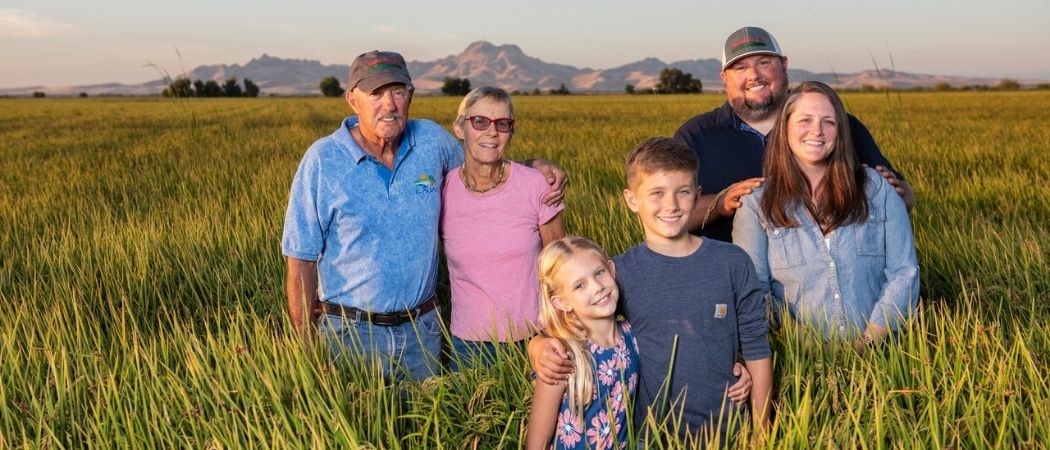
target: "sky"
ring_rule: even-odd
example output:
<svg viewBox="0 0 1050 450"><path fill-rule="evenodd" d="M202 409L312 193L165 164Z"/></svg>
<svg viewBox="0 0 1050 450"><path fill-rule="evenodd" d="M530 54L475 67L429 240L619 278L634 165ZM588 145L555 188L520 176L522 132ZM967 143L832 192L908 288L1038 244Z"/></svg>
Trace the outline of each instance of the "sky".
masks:
<svg viewBox="0 0 1050 450"><path fill-rule="evenodd" d="M162 70L174 75L205 64L242 64L265 53L275 57L318 60L325 64L349 64L355 55L373 49L396 50L410 60L428 61L459 53L475 40L518 45L527 54L548 62L605 70L652 56L669 63L687 59L718 58L726 36L742 26L760 26L772 32L789 58L789 67L813 71L846 73L880 67L915 73L1050 81L1050 0L955 1L901 0L862 0L728 1L715 4L693 0L543 0L528 2L403 0L366 2L246 0L157 2L149 0L0 0L0 87L85 85L110 82L139 83L159 78Z"/></svg>

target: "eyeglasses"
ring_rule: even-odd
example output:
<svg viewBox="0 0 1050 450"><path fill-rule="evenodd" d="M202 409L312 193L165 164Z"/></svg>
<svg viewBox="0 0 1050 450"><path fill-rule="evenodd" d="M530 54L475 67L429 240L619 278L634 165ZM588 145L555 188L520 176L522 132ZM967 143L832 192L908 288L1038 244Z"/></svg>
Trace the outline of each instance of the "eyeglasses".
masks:
<svg viewBox="0 0 1050 450"><path fill-rule="evenodd" d="M509 133L514 131L514 119L508 118L491 119L484 116L466 116L465 118L471 125L473 129L480 131L484 131L489 128L490 124L495 123L495 128L498 133Z"/></svg>

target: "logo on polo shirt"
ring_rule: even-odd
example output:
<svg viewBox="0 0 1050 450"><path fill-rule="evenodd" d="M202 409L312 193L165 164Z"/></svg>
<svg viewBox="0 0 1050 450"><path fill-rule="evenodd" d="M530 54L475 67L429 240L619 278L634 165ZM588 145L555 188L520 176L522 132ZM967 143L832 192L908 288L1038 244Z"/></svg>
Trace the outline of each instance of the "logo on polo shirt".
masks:
<svg viewBox="0 0 1050 450"><path fill-rule="evenodd" d="M437 184L435 178L431 175L425 173L421 173L415 182L416 190L417 193L431 193L436 192L436 186Z"/></svg>
<svg viewBox="0 0 1050 450"><path fill-rule="evenodd" d="M721 319L725 318L727 313L727 304L715 304L714 318Z"/></svg>

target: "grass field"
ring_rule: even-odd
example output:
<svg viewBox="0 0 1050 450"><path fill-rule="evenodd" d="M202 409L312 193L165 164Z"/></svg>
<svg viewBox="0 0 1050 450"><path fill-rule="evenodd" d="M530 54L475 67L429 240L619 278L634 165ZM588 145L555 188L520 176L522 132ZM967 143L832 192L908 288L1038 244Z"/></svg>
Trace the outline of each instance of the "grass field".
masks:
<svg viewBox="0 0 1050 450"><path fill-rule="evenodd" d="M0 303L8 308L0 322L0 447L285 448L344 446L392 448L516 448L523 444L531 388L523 355L510 355L489 371L472 370L415 384L387 386L367 369L331 365L320 349L305 352L292 336L285 309L279 242L290 182L302 153L314 139L332 132L349 107L332 99L159 100L46 99L0 101ZM916 188L918 204L913 216L923 281L923 310L908 334L881 352L860 356L833 346L805 350L794 341L774 336L778 415L769 440L757 445L747 429L730 445L799 448L1045 448L1050 440L1050 260L1050 92L858 94L844 96L848 109L866 123L889 158ZM722 96L699 96L588 96L516 98L519 124L511 157L545 157L563 166L573 177L565 211L568 231L596 239L614 254L641 239L640 228L620 200L625 152L646 137L672 134L680 122L721 104ZM418 98L411 112L448 126L459 99Z"/></svg>

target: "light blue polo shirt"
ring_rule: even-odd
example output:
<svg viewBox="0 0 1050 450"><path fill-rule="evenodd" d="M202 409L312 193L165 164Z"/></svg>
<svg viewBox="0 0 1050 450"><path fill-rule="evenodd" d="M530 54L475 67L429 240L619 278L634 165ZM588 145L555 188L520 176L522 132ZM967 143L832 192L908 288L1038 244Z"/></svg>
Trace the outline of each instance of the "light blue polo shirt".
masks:
<svg viewBox="0 0 1050 450"><path fill-rule="evenodd" d="M442 184L445 173L463 163L462 146L443 128L428 120L408 120L392 171L356 144L349 131L358 124L358 116L344 119L341 127L329 136L317 140L304 155L292 184L282 240L282 252L288 257L317 262L321 300L379 313L387 313L414 308L434 294L438 269L438 232Z"/></svg>

